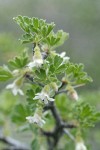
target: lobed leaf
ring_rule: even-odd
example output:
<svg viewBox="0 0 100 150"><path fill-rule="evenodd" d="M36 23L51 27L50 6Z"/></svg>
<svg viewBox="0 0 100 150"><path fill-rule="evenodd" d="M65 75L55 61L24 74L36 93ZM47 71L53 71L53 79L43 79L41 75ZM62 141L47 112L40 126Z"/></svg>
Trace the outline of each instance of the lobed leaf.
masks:
<svg viewBox="0 0 100 150"><path fill-rule="evenodd" d="M76 113L75 118L77 118L81 126L82 127L87 128L95 125L96 122L100 120L100 112L98 112L94 109L95 108L89 105L91 104L86 103L83 103L79 104L76 108Z"/></svg>
<svg viewBox="0 0 100 150"><path fill-rule="evenodd" d="M12 78L13 78L13 76L10 70L5 66L1 67L0 68L0 81L6 81Z"/></svg>
<svg viewBox="0 0 100 150"><path fill-rule="evenodd" d="M26 51L24 51L21 56L17 56L13 59L9 60L9 63L12 67L17 68L21 68L25 67L28 63L28 56Z"/></svg>

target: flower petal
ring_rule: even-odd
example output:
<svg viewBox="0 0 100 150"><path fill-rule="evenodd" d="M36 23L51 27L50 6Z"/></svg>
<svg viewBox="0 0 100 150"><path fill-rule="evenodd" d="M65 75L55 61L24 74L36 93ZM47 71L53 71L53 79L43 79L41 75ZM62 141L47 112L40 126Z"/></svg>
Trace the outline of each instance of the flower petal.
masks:
<svg viewBox="0 0 100 150"><path fill-rule="evenodd" d="M17 88L13 88L12 91L12 93L16 96L18 92L18 89Z"/></svg>
<svg viewBox="0 0 100 150"><path fill-rule="evenodd" d="M23 96L24 94L22 90L20 89L18 89L19 94Z"/></svg>
<svg viewBox="0 0 100 150"><path fill-rule="evenodd" d="M54 101L54 99L52 98L48 98L49 101Z"/></svg>
<svg viewBox="0 0 100 150"><path fill-rule="evenodd" d="M8 84L6 87L6 89L10 89L14 87L14 86L13 82L12 84Z"/></svg>

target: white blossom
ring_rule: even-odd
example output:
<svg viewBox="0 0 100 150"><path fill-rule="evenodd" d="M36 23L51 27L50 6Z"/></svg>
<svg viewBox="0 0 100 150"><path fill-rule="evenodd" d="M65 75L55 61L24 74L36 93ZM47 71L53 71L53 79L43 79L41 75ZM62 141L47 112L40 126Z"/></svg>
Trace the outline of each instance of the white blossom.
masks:
<svg viewBox="0 0 100 150"><path fill-rule="evenodd" d="M34 100L38 99L41 100L46 104L48 104L48 101L54 101L54 99L49 97L48 93L47 93L43 91L41 93L37 93L35 97L32 99Z"/></svg>
<svg viewBox="0 0 100 150"><path fill-rule="evenodd" d="M43 59L34 59L34 55L33 57L33 61L28 64L29 69L30 68L37 67L37 68L41 67L41 66L43 63Z"/></svg>
<svg viewBox="0 0 100 150"><path fill-rule="evenodd" d="M45 124L45 121L36 113L35 112L34 116L29 116L25 118L30 122L28 123L32 123L36 124L41 127Z"/></svg>
<svg viewBox="0 0 100 150"><path fill-rule="evenodd" d="M87 150L86 146L85 145L82 141L78 142L77 141L75 148L75 150Z"/></svg>
<svg viewBox="0 0 100 150"><path fill-rule="evenodd" d="M70 57L64 55L66 55L66 52L63 52L60 54L57 55L60 56L62 59L63 57L63 63L64 63L70 59Z"/></svg>
<svg viewBox="0 0 100 150"><path fill-rule="evenodd" d="M6 89L11 89L13 94L16 95L19 93L20 95L24 95L23 91L20 89L20 88L22 84L22 78L19 78L15 80L12 84L8 84L6 87Z"/></svg>
<svg viewBox="0 0 100 150"><path fill-rule="evenodd" d="M43 63L43 59L41 54L40 49L37 45L34 50L35 52L34 51L33 61L28 64L27 66L30 68L37 67L38 68L39 66L40 68Z"/></svg>

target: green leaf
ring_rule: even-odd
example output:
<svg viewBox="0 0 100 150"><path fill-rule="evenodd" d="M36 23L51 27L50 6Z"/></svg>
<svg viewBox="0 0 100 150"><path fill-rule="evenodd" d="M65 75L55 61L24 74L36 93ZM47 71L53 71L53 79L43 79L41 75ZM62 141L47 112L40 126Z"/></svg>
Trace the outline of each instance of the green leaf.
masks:
<svg viewBox="0 0 100 150"><path fill-rule="evenodd" d="M88 76L86 72L84 72L84 65L83 64L79 64L67 63L66 66L67 70L66 68L66 73L68 77L69 80L72 81L73 81L77 84L85 83L92 82L92 81L91 77Z"/></svg>
<svg viewBox="0 0 100 150"><path fill-rule="evenodd" d="M39 69L41 70L36 70L35 73L37 77L38 78L42 80L45 80L46 78L46 73L44 69Z"/></svg>
<svg viewBox="0 0 100 150"><path fill-rule="evenodd" d="M48 36L46 40L43 41L52 47L52 49L53 49L57 47L62 45L67 38L68 38L69 34L64 32L61 30L60 30L56 33L55 33L52 31Z"/></svg>
<svg viewBox="0 0 100 150"><path fill-rule="evenodd" d="M63 30L59 30L57 33L57 37L60 38L60 39L55 46L55 48L62 45L65 41L66 40L69 38L69 33L64 32Z"/></svg>
<svg viewBox="0 0 100 150"><path fill-rule="evenodd" d="M97 111L93 108L95 107L90 106L90 104L86 103L82 103L84 102L80 103L81 104L77 105L76 110L75 118L78 120L81 126L82 127L87 128L93 126L94 126L97 121L100 121L100 112L95 112Z"/></svg>
<svg viewBox="0 0 100 150"><path fill-rule="evenodd" d="M24 51L21 56L17 56L13 59L8 61L10 62L9 63L12 67L17 68L21 68L25 67L28 63L28 56L26 51Z"/></svg>
<svg viewBox="0 0 100 150"><path fill-rule="evenodd" d="M50 72L53 73L55 72L55 68L54 65L51 65L49 69Z"/></svg>
<svg viewBox="0 0 100 150"><path fill-rule="evenodd" d="M56 25L52 22L51 24L48 24L47 29L48 27L47 35L49 35L51 31L52 31L55 26Z"/></svg>
<svg viewBox="0 0 100 150"><path fill-rule="evenodd" d="M22 104L18 104L13 108L12 115L11 117L13 122L19 124L24 124L26 121L26 117L30 115L30 111L28 107L22 105Z"/></svg>
<svg viewBox="0 0 100 150"><path fill-rule="evenodd" d="M65 64L60 65L62 66L58 66L60 67L56 69L55 73L57 74L65 72L66 68L67 69Z"/></svg>
<svg viewBox="0 0 100 150"><path fill-rule="evenodd" d="M23 16L23 17L19 15L19 16L14 18L14 19L17 23L25 32L29 33L30 32L29 27L29 18L25 16Z"/></svg>
<svg viewBox="0 0 100 150"><path fill-rule="evenodd" d="M53 22L50 24L46 23L46 21L42 19L34 18L36 17L30 18L26 16L17 16L19 17L15 17L14 19L21 28L21 29L25 30L23 31L27 33L24 35L23 34L23 39L21 39L22 43L29 43L33 42L34 43L40 41L42 42L43 41L45 37L49 35L53 29L55 25ZM56 38L54 42L52 38L52 42L50 43L55 42L57 42L57 40ZM28 34L28 36L25 35ZM39 40L36 40L37 39Z"/></svg>
<svg viewBox="0 0 100 150"><path fill-rule="evenodd" d="M35 93L37 93L37 86L32 87L34 88L34 90L32 89L27 90L27 94L26 92L28 106L30 110L32 113L32 115L35 111L37 106L37 101L33 100L34 96L35 98Z"/></svg>
<svg viewBox="0 0 100 150"><path fill-rule="evenodd" d="M34 33L38 33L39 32L38 29L37 29L32 25L30 25L30 30Z"/></svg>
<svg viewBox="0 0 100 150"><path fill-rule="evenodd" d="M56 69L60 66L63 61L63 58L59 57L61 56L56 55L54 59L54 65Z"/></svg>
<svg viewBox="0 0 100 150"><path fill-rule="evenodd" d="M27 39L31 39L32 37L33 36L28 33L27 33L23 35L23 38L27 40Z"/></svg>
<svg viewBox="0 0 100 150"><path fill-rule="evenodd" d="M35 28L38 28L39 24L39 22L38 18L33 18L33 23Z"/></svg>
<svg viewBox="0 0 100 150"><path fill-rule="evenodd" d="M24 44L24 43L28 43L33 42L34 38L34 36L28 33L25 34L21 37L23 38L19 40Z"/></svg>
<svg viewBox="0 0 100 150"><path fill-rule="evenodd" d="M5 66L4 67L0 67L0 81L6 81L12 78L13 78L13 76L10 70Z"/></svg>
<svg viewBox="0 0 100 150"><path fill-rule="evenodd" d="M22 18L24 24L25 22L27 25L30 24L31 20L29 17L25 16Z"/></svg>
<svg viewBox="0 0 100 150"><path fill-rule="evenodd" d="M41 29L41 30L43 37L46 37L47 33L47 27L45 26L44 25Z"/></svg>

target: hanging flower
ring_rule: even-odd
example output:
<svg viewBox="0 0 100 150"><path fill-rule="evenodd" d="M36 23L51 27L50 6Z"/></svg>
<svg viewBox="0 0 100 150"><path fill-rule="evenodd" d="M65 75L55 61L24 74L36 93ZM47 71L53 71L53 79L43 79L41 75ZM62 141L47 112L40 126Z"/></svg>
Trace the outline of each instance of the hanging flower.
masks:
<svg viewBox="0 0 100 150"><path fill-rule="evenodd" d="M69 97L73 100L78 101L79 97L76 91L76 89L75 91L72 87L68 89L68 93Z"/></svg>
<svg viewBox="0 0 100 150"><path fill-rule="evenodd" d="M42 55L40 51L40 49L37 45L34 50L35 52L34 51L33 61L28 64L28 65L29 68L38 67L36 68L41 67L42 63L43 65L43 60Z"/></svg>
<svg viewBox="0 0 100 150"><path fill-rule="evenodd" d="M76 91L72 91L71 93L70 91L70 96L72 99L77 101L79 99L78 95Z"/></svg>
<svg viewBox="0 0 100 150"><path fill-rule="evenodd" d="M77 142L75 148L75 150L87 150L87 149L83 141L79 141L81 142Z"/></svg>
<svg viewBox="0 0 100 150"><path fill-rule="evenodd" d="M46 104L48 104L48 101L54 101L54 99L49 97L49 96L46 92L42 91L41 93L37 93L35 97L32 99L34 100L38 99L41 100Z"/></svg>
<svg viewBox="0 0 100 150"><path fill-rule="evenodd" d="M21 77L19 78L17 78L12 84L8 84L6 87L6 89L11 89L13 94L16 95L19 93L20 95L24 95L23 91L19 88L22 86L23 78Z"/></svg>
<svg viewBox="0 0 100 150"><path fill-rule="evenodd" d="M77 92L74 90L70 92L70 97L74 100L78 101L79 98Z"/></svg>
<svg viewBox="0 0 100 150"><path fill-rule="evenodd" d="M29 116L25 118L30 122L28 123L32 123L36 124L41 127L45 124L45 121L36 113L35 112L34 116Z"/></svg>
<svg viewBox="0 0 100 150"><path fill-rule="evenodd" d="M33 100L37 100L37 99L41 100L46 104L48 104L49 101L54 101L54 99L52 98L50 98L50 94L51 90L50 89L50 85L46 85L42 90L41 92L36 94L36 95L33 99Z"/></svg>

